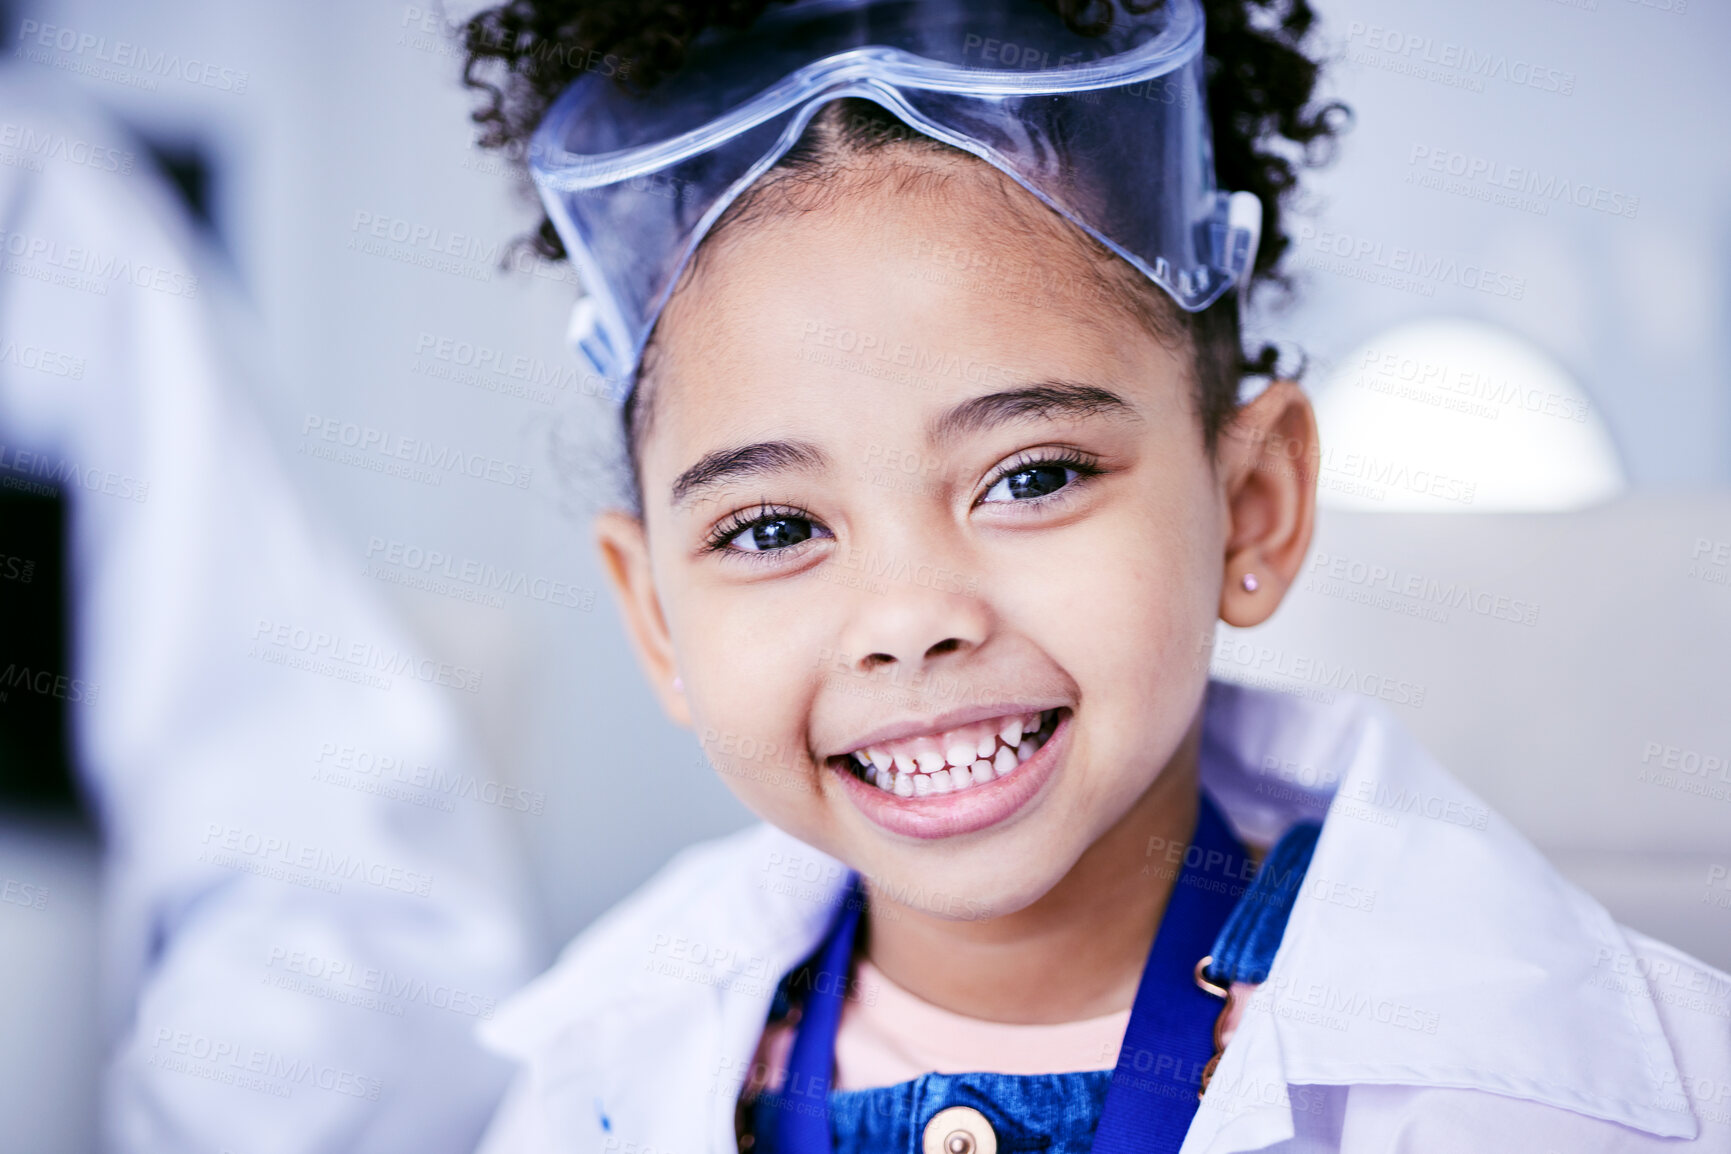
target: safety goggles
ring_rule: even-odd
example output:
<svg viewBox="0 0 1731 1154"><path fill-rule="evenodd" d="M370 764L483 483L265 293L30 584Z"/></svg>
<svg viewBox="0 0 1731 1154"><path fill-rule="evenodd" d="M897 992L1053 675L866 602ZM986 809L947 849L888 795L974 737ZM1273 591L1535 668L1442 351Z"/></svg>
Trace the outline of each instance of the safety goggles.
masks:
<svg viewBox="0 0 1731 1154"><path fill-rule="evenodd" d="M1145 14L1119 12L1101 36L1075 32L1039 0L800 0L770 9L744 31L713 31L696 39L681 70L641 94L626 90L598 71L580 76L551 106L530 142L530 169L545 206L588 292L572 315L571 340L597 371L629 388L652 328L699 243L731 203L791 149L822 105L849 96L876 102L918 132L984 159L1145 274L1187 312L1202 309L1248 278L1260 233L1261 205L1253 195L1216 190L1203 67L1203 19L1197 0L1166 0Z"/></svg>

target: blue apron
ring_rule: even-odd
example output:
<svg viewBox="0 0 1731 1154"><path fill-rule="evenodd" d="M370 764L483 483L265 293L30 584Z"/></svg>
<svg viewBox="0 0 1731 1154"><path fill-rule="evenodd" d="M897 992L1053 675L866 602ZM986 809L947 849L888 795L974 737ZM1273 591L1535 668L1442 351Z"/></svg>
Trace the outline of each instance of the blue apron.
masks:
<svg viewBox="0 0 1731 1154"><path fill-rule="evenodd" d="M1197 980L1203 974L1215 988L1265 980L1321 827L1309 822L1293 827L1271 853L1246 893L1246 853L1207 794L1202 794L1196 828L1145 965L1115 1069L1040 1075L928 1074L900 1085L855 1091L831 1091L834 1049L865 892L859 877L853 877L835 922L809 966L794 972L810 982L782 1087L746 1106L756 1154L830 1154L917 1150L924 1121L947 1106L972 1106L993 1122L1000 1154L1021 1150L1060 1154L1175 1154L1188 1131L1215 1054L1214 1025L1222 1003Z"/></svg>

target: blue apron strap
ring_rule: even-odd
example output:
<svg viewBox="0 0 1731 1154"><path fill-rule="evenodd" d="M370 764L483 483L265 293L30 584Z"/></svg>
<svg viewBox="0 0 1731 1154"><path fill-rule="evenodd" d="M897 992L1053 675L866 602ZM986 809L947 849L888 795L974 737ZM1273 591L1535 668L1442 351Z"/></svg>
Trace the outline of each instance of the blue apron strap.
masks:
<svg viewBox="0 0 1731 1154"><path fill-rule="evenodd" d="M1138 989L1118 1061L1103 1106L1093 1148L1095 1154L1165 1154L1178 1151L1197 1108L1202 1071L1213 1055L1212 1028L1220 1009L1219 1001L1194 984L1194 968L1208 951L1244 889L1247 856L1211 799L1202 793L1195 833L1165 910Z"/></svg>
<svg viewBox="0 0 1731 1154"><path fill-rule="evenodd" d="M811 985L803 1004L779 1097L784 1104L775 1114L776 1150L799 1154L830 1151L831 1141L826 1100L833 1073L834 1044L850 974L854 941L866 895L859 874L851 873L844 891L842 906L812 966Z"/></svg>
<svg viewBox="0 0 1731 1154"><path fill-rule="evenodd" d="M1289 829L1266 858L1251 887L1236 905L1210 952L1211 962L1204 971L1205 978L1223 987L1238 981L1256 985L1266 980L1309 865L1322 826L1316 822L1300 822Z"/></svg>

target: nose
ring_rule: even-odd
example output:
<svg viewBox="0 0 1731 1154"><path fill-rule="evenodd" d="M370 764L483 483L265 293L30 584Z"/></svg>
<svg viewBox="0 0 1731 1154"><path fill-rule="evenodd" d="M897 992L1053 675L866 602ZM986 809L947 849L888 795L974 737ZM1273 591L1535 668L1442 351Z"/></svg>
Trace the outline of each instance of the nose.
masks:
<svg viewBox="0 0 1731 1154"><path fill-rule="evenodd" d="M896 579L884 579L877 588L857 590L854 609L839 639L838 651L858 673L871 673L892 669L912 675L940 662L948 655L965 653L983 644L990 630L990 616L986 604L944 570L933 570L937 576L922 584L923 573L917 569Z"/></svg>

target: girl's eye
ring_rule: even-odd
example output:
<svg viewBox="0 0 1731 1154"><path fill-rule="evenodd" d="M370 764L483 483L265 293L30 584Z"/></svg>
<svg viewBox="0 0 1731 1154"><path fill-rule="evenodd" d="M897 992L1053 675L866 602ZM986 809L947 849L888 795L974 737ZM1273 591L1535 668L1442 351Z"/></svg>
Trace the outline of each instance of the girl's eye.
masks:
<svg viewBox="0 0 1731 1154"><path fill-rule="evenodd" d="M768 552L789 548L817 536L827 535L808 518L777 516L756 521L729 537L723 547L743 552Z"/></svg>
<svg viewBox="0 0 1731 1154"><path fill-rule="evenodd" d="M1027 501L1050 495L1070 484L1081 473L1076 468L1055 462L1026 464L1002 475L981 499L982 503Z"/></svg>

